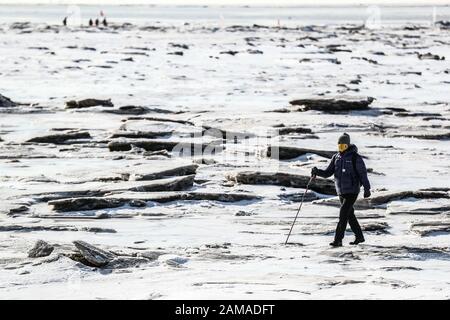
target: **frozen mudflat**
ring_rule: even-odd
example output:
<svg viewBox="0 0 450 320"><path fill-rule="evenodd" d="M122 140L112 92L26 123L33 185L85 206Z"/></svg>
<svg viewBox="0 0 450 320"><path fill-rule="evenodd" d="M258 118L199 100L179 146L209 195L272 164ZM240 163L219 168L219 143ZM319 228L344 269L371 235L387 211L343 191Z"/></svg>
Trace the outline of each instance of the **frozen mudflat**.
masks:
<svg viewBox="0 0 450 320"><path fill-rule="evenodd" d="M301 22L277 25L266 21L199 21L188 17L155 22L113 23L108 28L62 27L38 21L0 24L0 81L0 299L196 299L288 299L339 298L450 299L450 76L450 36L448 24L404 23L367 28L360 24L334 23L305 24ZM347 243L354 237L349 231L343 248L329 249L338 216L332 181L320 180L312 185L287 247L284 243L312 167L326 165L341 132L348 132L368 164L373 199L357 201L357 215L367 238L365 243L354 248ZM193 157L179 155L178 148L198 151Z"/></svg>

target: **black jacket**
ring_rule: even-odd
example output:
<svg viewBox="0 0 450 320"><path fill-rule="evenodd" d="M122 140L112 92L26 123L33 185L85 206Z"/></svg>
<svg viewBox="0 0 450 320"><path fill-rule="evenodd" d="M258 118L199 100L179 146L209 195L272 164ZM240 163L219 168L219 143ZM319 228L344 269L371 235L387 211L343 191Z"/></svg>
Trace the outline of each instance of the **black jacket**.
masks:
<svg viewBox="0 0 450 320"><path fill-rule="evenodd" d="M342 153L337 153L333 156L329 165L325 170L318 170L317 175L326 178L330 177L334 174L336 190L338 195L351 194L358 194L362 184L365 190L370 190L370 183L367 176L367 170L364 162L362 158L358 153L358 148L354 145L350 145L346 151ZM353 157L355 157L355 161L356 173L353 164Z"/></svg>

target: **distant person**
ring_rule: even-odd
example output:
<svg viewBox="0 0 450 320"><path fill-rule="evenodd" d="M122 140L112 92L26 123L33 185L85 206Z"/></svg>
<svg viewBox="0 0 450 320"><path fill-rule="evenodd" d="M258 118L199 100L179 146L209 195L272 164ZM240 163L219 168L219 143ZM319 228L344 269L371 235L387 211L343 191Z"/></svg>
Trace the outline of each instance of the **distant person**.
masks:
<svg viewBox="0 0 450 320"><path fill-rule="evenodd" d="M105 17L102 22L103 26L107 27L108 25L108 21L107 23L106 17Z"/></svg>
<svg viewBox="0 0 450 320"><path fill-rule="evenodd" d="M93 21L91 18L89 21L89 26L92 27L93 25Z"/></svg>
<svg viewBox="0 0 450 320"><path fill-rule="evenodd" d="M67 21L68 17L66 16L63 20L63 25L66 26L67 26Z"/></svg>
<svg viewBox="0 0 450 320"><path fill-rule="evenodd" d="M95 25L98 27L100 22L99 21L98 17L95 21Z"/></svg>
<svg viewBox="0 0 450 320"><path fill-rule="evenodd" d="M362 158L358 153L358 148L354 145L350 143L350 136L345 132L338 140L338 150L340 151L333 156L328 166L325 170L321 170L315 167L311 170L311 175L327 178L334 174L336 190L341 204L339 220L336 230L334 241L330 245L334 247L341 247L348 222L355 235L355 240L349 244L356 245L365 241L361 228L355 215L353 206L359 194L361 185L364 187L364 198L368 198L371 194L370 189L370 184L367 175L367 170L364 162Z"/></svg>

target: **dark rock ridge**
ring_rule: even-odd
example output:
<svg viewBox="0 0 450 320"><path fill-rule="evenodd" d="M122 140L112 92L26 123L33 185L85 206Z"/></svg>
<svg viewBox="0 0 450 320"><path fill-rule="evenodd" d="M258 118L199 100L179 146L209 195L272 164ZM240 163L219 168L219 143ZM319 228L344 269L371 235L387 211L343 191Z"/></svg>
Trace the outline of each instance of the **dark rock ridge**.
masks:
<svg viewBox="0 0 450 320"><path fill-rule="evenodd" d="M189 50L189 46L185 44L169 43L170 46L174 48L178 48L186 50Z"/></svg>
<svg viewBox="0 0 450 320"><path fill-rule="evenodd" d="M430 187L428 188L418 190L420 191L439 191L450 192L450 187Z"/></svg>
<svg viewBox="0 0 450 320"><path fill-rule="evenodd" d="M283 128L279 128L278 131L280 135L285 135L293 133L307 134L312 133L312 130L307 128L299 127L285 127Z"/></svg>
<svg viewBox="0 0 450 320"><path fill-rule="evenodd" d="M391 228L390 227L387 222L371 222L373 223L362 224L361 228L362 228L363 231L368 232L374 232L378 234L383 234L388 233L387 229Z"/></svg>
<svg viewBox="0 0 450 320"><path fill-rule="evenodd" d="M435 133L425 133L427 132L421 133L411 133L393 134L392 137L403 137L420 139L425 140L446 140L450 139L450 130L449 132Z"/></svg>
<svg viewBox="0 0 450 320"><path fill-rule="evenodd" d="M367 199L359 198L355 203L355 209L371 209L375 208L379 206L383 206L392 201L399 200L407 198L426 199L439 199L443 198L450 199L450 194L446 192L436 191L401 191L397 192L380 192L379 194L375 194ZM330 198L328 199L318 200L313 203L319 204L335 206L340 206L339 198Z"/></svg>
<svg viewBox="0 0 450 320"><path fill-rule="evenodd" d="M138 256L135 254L131 255L127 255L102 249L84 241L75 241L73 242L78 252L68 255L72 260L79 262L87 266L105 269L121 269L137 267L155 260L163 253L156 252L153 254L149 253L147 256L144 252Z"/></svg>
<svg viewBox="0 0 450 320"><path fill-rule="evenodd" d="M323 236L332 235L335 233L335 225L329 226L331 225L318 224L314 223L310 225L305 225L300 233L306 235L325 235ZM364 222L361 224L361 228L363 231L378 234L387 234L390 227L386 222L372 222ZM349 227L346 231L352 231Z"/></svg>
<svg viewBox="0 0 450 320"><path fill-rule="evenodd" d="M233 174L227 176L227 179L241 184L260 185L278 185L287 187L302 188L306 188L306 187L311 176L305 175L293 174L281 172L262 172L244 171ZM316 178L310 185L310 190L312 190L322 194L332 195L336 195L335 185L332 180L320 178Z"/></svg>
<svg viewBox="0 0 450 320"><path fill-rule="evenodd" d="M370 105L375 99L371 97L357 97L337 96L339 97L323 98L319 98L299 99L290 101L290 104L294 106L303 106L303 111L314 110L330 113L335 113L346 112L356 110L368 110Z"/></svg>
<svg viewBox="0 0 450 320"><path fill-rule="evenodd" d="M420 60L445 60L445 57L429 53L422 54L418 53L417 55Z"/></svg>
<svg viewBox="0 0 450 320"><path fill-rule="evenodd" d="M73 100L66 102L66 105L67 109L87 108L92 107L99 106L112 107L114 106L110 99L106 100L92 99L86 99L78 101Z"/></svg>
<svg viewBox="0 0 450 320"><path fill-rule="evenodd" d="M0 94L0 108L5 107L3 108L8 108L17 106L18 104L10 99L10 98L4 96Z"/></svg>
<svg viewBox="0 0 450 320"><path fill-rule="evenodd" d="M33 138L26 141L28 143L44 143L63 144L70 140L85 139L90 139L91 135L87 132L68 132L66 133L56 134Z"/></svg>
<svg viewBox="0 0 450 320"><path fill-rule="evenodd" d="M247 53L252 54L264 54L264 52L260 50L255 50L249 49L248 48Z"/></svg>
<svg viewBox="0 0 450 320"><path fill-rule="evenodd" d="M116 255L108 251L103 250L90 244L83 241L73 241L74 245L79 251L82 256L90 265L98 267L102 267L106 265L115 259Z"/></svg>
<svg viewBox="0 0 450 320"><path fill-rule="evenodd" d="M292 133L307 134L311 134L312 132L312 130L308 128L300 127L287 127L283 125L278 125L280 126L274 126L274 127L278 132L279 135L287 135Z"/></svg>
<svg viewBox="0 0 450 320"><path fill-rule="evenodd" d="M195 174L191 175L167 179L165 180L157 180L152 183L139 186L128 189L129 191L140 192L151 192L174 191L179 191L186 190L192 187L194 182Z"/></svg>
<svg viewBox="0 0 450 320"><path fill-rule="evenodd" d="M119 138L138 139L152 139L165 136L171 135L174 131L144 131L146 132L140 131L118 131L110 136L111 139Z"/></svg>
<svg viewBox="0 0 450 320"><path fill-rule="evenodd" d="M56 211L62 212L77 211L85 211L120 207L129 204L134 201L150 201L160 203L165 203L175 201L187 201L192 200L201 201L206 200L224 202L233 202L259 200L261 198L252 194L238 193L221 193L199 192L167 192L159 194L151 193L134 193L131 192L102 198L98 197L86 197L65 199L50 201L47 203Z"/></svg>
<svg viewBox="0 0 450 320"><path fill-rule="evenodd" d="M395 116L400 117L442 117L442 114L438 113L422 112L411 112L406 111L402 112L398 112L394 114Z"/></svg>
<svg viewBox="0 0 450 320"><path fill-rule="evenodd" d="M227 54L233 56L234 56L239 53L239 51L229 50L227 51L223 51L219 53L222 54Z"/></svg>
<svg viewBox="0 0 450 320"><path fill-rule="evenodd" d="M97 233L116 233L115 229L95 228L85 227L79 228L74 226L58 225L39 226L37 225L30 226L12 225L0 225L0 232L9 232L13 231L24 232L49 231L70 231L74 232L81 231Z"/></svg>
<svg viewBox="0 0 450 320"><path fill-rule="evenodd" d="M95 233L116 233L118 232L114 229L109 228L91 227L82 227L77 230L80 231Z"/></svg>
<svg viewBox="0 0 450 320"><path fill-rule="evenodd" d="M140 192L153 192L176 191L181 191L190 189L193 185L195 176L193 173L192 175L177 177L172 177L164 179L148 181L132 181L115 183L98 189L86 188L81 188L73 190L38 194L39 195L32 195L34 200L41 201L50 201L67 198L88 197L101 197L107 194L125 192L125 191Z"/></svg>
<svg viewBox="0 0 450 320"><path fill-rule="evenodd" d="M182 51L174 51L176 52L172 52L166 53L169 55L183 56L184 54L184 52Z"/></svg>
<svg viewBox="0 0 450 320"><path fill-rule="evenodd" d="M315 149L302 148L283 146L268 146L267 152L267 156L273 158L277 158L280 160L287 160L299 157L305 155L309 153L315 154L326 158L331 159L336 152L336 151L317 150Z"/></svg>
<svg viewBox="0 0 450 320"><path fill-rule="evenodd" d="M109 151L128 151L132 150L133 146L144 149L146 151L155 151L164 150L173 151L174 148L180 148L178 149L189 153L194 154L198 151L203 151L207 148L211 148L211 152L214 153L222 151L224 147L220 144L215 143L203 144L198 143L182 142L159 140L127 140L113 141L108 144Z"/></svg>
<svg viewBox="0 0 450 320"><path fill-rule="evenodd" d="M450 253L448 252L448 248L432 247L426 247L398 246L385 246L369 245L365 245L365 250L371 253L372 256L379 256L388 259L426 260L431 259L443 259L447 260L450 259Z"/></svg>
<svg viewBox="0 0 450 320"><path fill-rule="evenodd" d="M415 223L411 225L411 230L417 233L421 236L423 237L428 236L432 236L436 234L446 234L450 233L450 222L432 221L434 222L427 222Z"/></svg>
<svg viewBox="0 0 450 320"><path fill-rule="evenodd" d="M450 29L450 21L438 21L434 24L440 27L442 29Z"/></svg>
<svg viewBox="0 0 450 320"><path fill-rule="evenodd" d="M417 215L437 215L445 213L450 213L450 205L439 205L435 206L427 205L423 207L413 208L408 208L393 210L391 208L389 214L394 215L398 214Z"/></svg>
<svg viewBox="0 0 450 320"><path fill-rule="evenodd" d="M134 180L138 181L145 180L153 180L173 176L195 175L197 170L199 166L195 164L190 164L192 165L187 165L173 168L157 172L155 172L147 174L143 174L139 173L134 175Z"/></svg>
<svg viewBox="0 0 450 320"><path fill-rule="evenodd" d="M11 215L24 214L28 212L29 212L29 206L27 205L16 205L18 206L11 207L9 210L8 215Z"/></svg>
<svg viewBox="0 0 450 320"><path fill-rule="evenodd" d="M318 195L317 197L316 193L308 191L307 194L301 193L286 193L278 195L279 198L286 201L297 202L301 202L304 195L304 198L303 200L307 202L315 200L316 200L318 199Z"/></svg>
<svg viewBox="0 0 450 320"><path fill-rule="evenodd" d="M8 27L11 29L16 29L21 30L31 28L32 26L31 22L14 22Z"/></svg>
<svg viewBox="0 0 450 320"><path fill-rule="evenodd" d="M231 131L203 125L202 128L202 134L205 135L209 135L220 138L224 139L233 140L241 140L248 139L255 136L256 135L252 133L238 132Z"/></svg>
<svg viewBox="0 0 450 320"><path fill-rule="evenodd" d="M351 59L360 60L366 61L372 64L378 64L378 61L371 59L370 59L366 57L351 57Z"/></svg>
<svg viewBox="0 0 450 320"><path fill-rule="evenodd" d="M194 126L195 124L192 122L187 120L173 119L169 118L153 117L147 117L149 116L144 117L140 117L130 116L132 117L128 117L125 121L141 120L160 122L164 122L179 123L181 124Z"/></svg>
<svg viewBox="0 0 450 320"><path fill-rule="evenodd" d="M102 209L109 208L115 208L120 207L128 203L122 199L112 198L90 197L81 197L77 198L54 200L47 202L56 211L64 212L71 211L85 211Z"/></svg>
<svg viewBox="0 0 450 320"><path fill-rule="evenodd" d="M104 112L117 114L126 115L141 115L149 113L171 114L178 114L183 112L177 112L165 109L157 108L151 108L143 106L140 106L128 105L126 106L122 106L116 109L108 109L104 110Z"/></svg>
<svg viewBox="0 0 450 320"><path fill-rule="evenodd" d="M48 256L53 252L54 248L54 247L42 240L38 240L35 244L33 248L28 252L28 257L33 258L44 257Z"/></svg>

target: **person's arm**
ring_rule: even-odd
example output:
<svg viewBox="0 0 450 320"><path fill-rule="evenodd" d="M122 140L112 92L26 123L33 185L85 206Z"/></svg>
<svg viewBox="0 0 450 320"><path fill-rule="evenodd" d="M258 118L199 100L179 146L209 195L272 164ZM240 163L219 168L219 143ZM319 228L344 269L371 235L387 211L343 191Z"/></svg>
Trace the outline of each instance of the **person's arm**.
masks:
<svg viewBox="0 0 450 320"><path fill-rule="evenodd" d="M367 170L365 164L361 156L358 156L356 160L356 168L360 181L363 186L365 191L370 191L370 187L371 188L369 180L368 181Z"/></svg>
<svg viewBox="0 0 450 320"><path fill-rule="evenodd" d="M324 178L327 178L333 175L335 170L335 156L333 156L328 166L325 170L323 170L316 168L315 173L317 175Z"/></svg>

